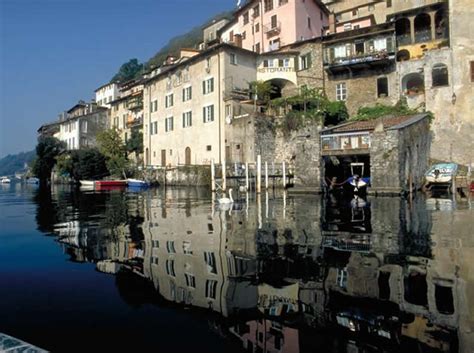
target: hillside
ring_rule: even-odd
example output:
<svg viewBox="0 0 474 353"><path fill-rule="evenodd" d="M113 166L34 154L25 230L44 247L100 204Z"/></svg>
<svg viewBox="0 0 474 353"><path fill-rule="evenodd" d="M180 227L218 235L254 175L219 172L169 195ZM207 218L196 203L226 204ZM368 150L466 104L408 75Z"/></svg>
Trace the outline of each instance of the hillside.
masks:
<svg viewBox="0 0 474 353"><path fill-rule="evenodd" d="M214 21L220 20L224 18L232 18L233 11L227 11L214 16L210 19L200 26L195 27L186 33L178 36L174 37L151 58L144 64L146 68L161 66L168 55L178 55L181 48L196 48L198 44L202 41L202 29L206 26ZM133 59L122 66L123 71L133 72L136 79L142 72L141 65ZM134 78L130 76L133 74L126 75L122 75L120 71L113 77L112 81L122 78L124 80ZM130 71L130 64L133 64L133 69Z"/></svg>
<svg viewBox="0 0 474 353"><path fill-rule="evenodd" d="M0 176L9 175L13 175L17 172L26 170L24 169L25 163L28 164L34 159L36 154L35 151L31 151L27 152L22 152L18 154L14 155L8 155L0 160Z"/></svg>

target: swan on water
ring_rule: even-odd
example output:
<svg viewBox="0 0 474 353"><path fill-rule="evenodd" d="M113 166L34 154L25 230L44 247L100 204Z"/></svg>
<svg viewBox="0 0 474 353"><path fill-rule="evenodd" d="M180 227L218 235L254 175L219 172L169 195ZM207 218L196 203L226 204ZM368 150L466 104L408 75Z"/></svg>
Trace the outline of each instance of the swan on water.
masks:
<svg viewBox="0 0 474 353"><path fill-rule="evenodd" d="M229 189L229 198L225 197L218 199L219 204L229 204L234 202L233 198L232 197L232 189Z"/></svg>

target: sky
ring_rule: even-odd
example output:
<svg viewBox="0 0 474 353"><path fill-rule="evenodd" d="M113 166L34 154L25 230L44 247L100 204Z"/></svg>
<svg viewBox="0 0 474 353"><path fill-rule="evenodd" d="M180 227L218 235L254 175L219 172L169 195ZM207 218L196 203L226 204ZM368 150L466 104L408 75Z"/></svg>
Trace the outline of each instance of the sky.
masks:
<svg viewBox="0 0 474 353"><path fill-rule="evenodd" d="M0 159L6 155L34 149L37 137L37 129L44 123L56 120L59 113L70 108L79 100L90 100L94 95L94 90L111 79L122 64L134 57L145 62L173 37L202 24L214 15L236 7L236 1L232 0L0 0Z"/></svg>

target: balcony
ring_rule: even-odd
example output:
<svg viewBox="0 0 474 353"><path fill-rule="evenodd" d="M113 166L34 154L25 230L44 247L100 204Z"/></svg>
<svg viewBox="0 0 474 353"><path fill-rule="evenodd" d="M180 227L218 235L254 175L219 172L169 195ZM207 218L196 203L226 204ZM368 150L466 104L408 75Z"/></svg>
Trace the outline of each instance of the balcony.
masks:
<svg viewBox="0 0 474 353"><path fill-rule="evenodd" d="M276 22L267 24L263 26L263 30L265 34L269 37L276 35L278 35L281 31L281 22L279 21Z"/></svg>
<svg viewBox="0 0 474 353"><path fill-rule="evenodd" d="M127 103L127 108L130 110L139 110L143 109L143 96L141 95L137 96L136 96L129 99Z"/></svg>
<svg viewBox="0 0 474 353"><path fill-rule="evenodd" d="M331 57L327 60L324 65L326 69L335 69L350 66L354 69L361 69L370 68L374 66L385 65L391 64L395 59L395 54L386 50L381 50L379 51L375 51L368 53L360 53L349 55L342 57Z"/></svg>
<svg viewBox="0 0 474 353"><path fill-rule="evenodd" d="M129 117L129 119L127 121L127 127L129 128L138 127L143 125L143 117L140 116L140 117L133 118L135 117Z"/></svg>
<svg viewBox="0 0 474 353"><path fill-rule="evenodd" d="M368 154L369 152L371 141L370 134L367 132L362 132L360 133L341 134L327 135L322 135L321 137L322 155L333 155L356 154Z"/></svg>

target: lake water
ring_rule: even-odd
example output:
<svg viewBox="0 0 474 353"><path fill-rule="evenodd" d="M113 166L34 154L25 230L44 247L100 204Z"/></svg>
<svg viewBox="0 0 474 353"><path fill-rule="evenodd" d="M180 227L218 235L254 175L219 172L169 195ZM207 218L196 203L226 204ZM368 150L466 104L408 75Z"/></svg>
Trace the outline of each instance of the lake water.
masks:
<svg viewBox="0 0 474 353"><path fill-rule="evenodd" d="M32 185L0 185L0 331L52 352L335 352L474 352L474 201L443 195L420 195L411 201L399 198L344 199L320 196L291 196L281 191L264 193L260 196L240 194L232 207L220 207L213 202L211 193L204 189L173 189L89 191L60 187L44 190Z"/></svg>

